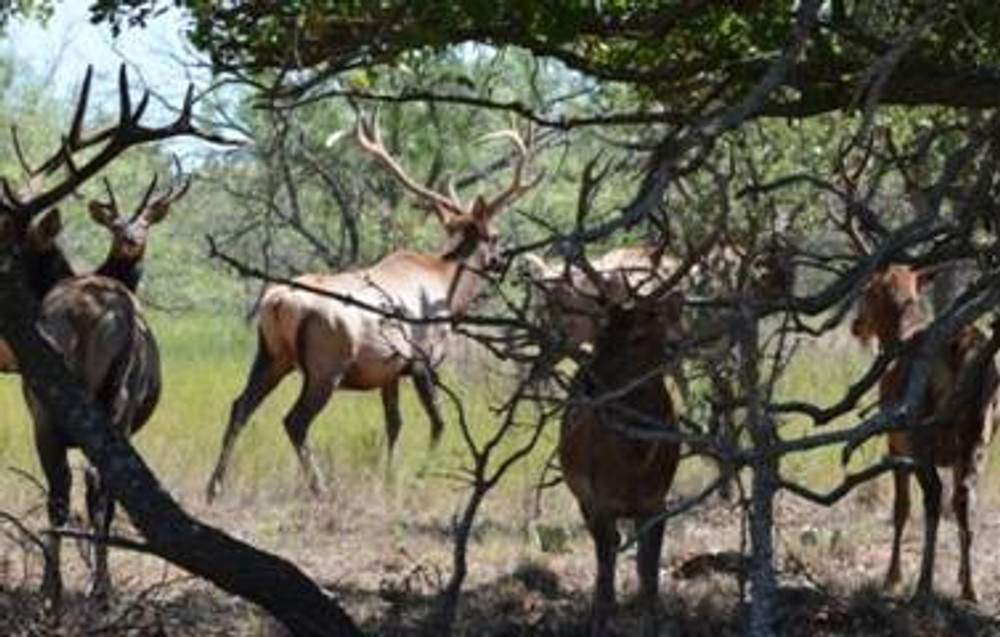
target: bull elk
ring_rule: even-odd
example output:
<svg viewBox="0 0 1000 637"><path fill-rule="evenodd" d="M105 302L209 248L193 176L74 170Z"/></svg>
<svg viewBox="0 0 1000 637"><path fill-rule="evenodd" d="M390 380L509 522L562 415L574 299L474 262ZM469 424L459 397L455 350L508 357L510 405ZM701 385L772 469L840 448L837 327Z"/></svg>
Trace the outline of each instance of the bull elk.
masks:
<svg viewBox="0 0 1000 637"><path fill-rule="evenodd" d="M986 336L974 326L966 326L950 337L932 359L925 392L918 407L920 418L931 418L928 430L893 432L888 437L889 454L893 456L911 456L917 461L916 476L923 495L925 527L922 559L917 594L928 595L932 589L941 488L937 467L951 467L954 478L952 504L959 530L960 560L958 576L962 598L976 600L971 565L973 507L978 470L1000 419L1000 384L993 356L985 348ZM905 265L889 265L875 273L864 288L851 329L853 334L863 342L877 341L881 348L890 350L921 335L930 320L921 307L922 288L928 279L927 274ZM894 475L893 541L886 585L894 588L901 580L900 557L901 539L910 511L910 471L896 468ZM886 409L902 400L913 363L904 355L889 366L880 380L880 404ZM963 378L970 378L976 392L957 401L952 396Z"/></svg>
<svg viewBox="0 0 1000 637"><path fill-rule="evenodd" d="M324 482L307 445L308 428L336 389L380 390L384 410L390 459L402 423L398 403L400 377L410 375L432 426L432 442L439 439L444 423L438 408L431 369L442 359L448 319L461 316L481 290L483 273L499 265L500 257L494 217L539 181L524 178L529 149L513 130L487 136L510 138L518 152L510 185L491 199L478 196L465 206L452 189L447 196L415 182L384 147L375 119L359 118L354 128L356 141L416 197L429 204L448 238L439 256L399 250L366 269L333 274L306 274L295 279L292 285L274 285L265 292L259 308L257 352L244 388L233 404L218 460L205 491L210 502L220 493L235 441L256 408L287 374L298 368L304 377L301 393L284 420L284 428L295 450L310 491L317 496L325 491Z"/></svg>
<svg viewBox="0 0 1000 637"><path fill-rule="evenodd" d="M191 182L187 177L183 179L181 185L171 184L166 191L152 198L158 179L154 176L141 201L132 215L127 217L121 214L110 186L106 181L107 201L91 200L88 204L88 210L93 220L108 230L111 239L106 257L92 273L118 280L132 292L136 292L143 272L143 261L148 243L150 228L164 219L175 201L185 194ZM39 302L60 282L75 275L57 240L62 228L62 218L58 209L53 208L45 212L36 223L28 225L17 233L23 246L25 266L31 289ZM5 341L0 338L0 372L13 373L19 371L16 358Z"/></svg>
<svg viewBox="0 0 1000 637"><path fill-rule="evenodd" d="M615 565L619 542L618 519L633 519L638 533L637 569L640 583L639 600L642 616L642 635L656 635L659 566L664 530L664 503L679 460L679 444L664 437L677 429L675 409L663 382L664 351L670 338L677 335L682 304L680 294L640 296L624 304L610 304L605 322L597 336L591 358L575 373L569 400L561 425L558 452L564 480L576 499L595 547L597 571L592 610L591 635L605 635L615 603Z"/></svg>
<svg viewBox="0 0 1000 637"><path fill-rule="evenodd" d="M196 136L211 141L224 141L192 124L193 92L190 88L177 119L161 127L149 127L140 122L150 98L148 90L133 108L127 74L123 64L119 76L119 119L115 124L92 130L83 130L93 70L87 69L70 128L59 149L33 171L21 157L33 185L25 193L16 193L4 178L1 216L16 228L31 288L42 299L38 325L40 333L63 358L69 370L80 379L94 401L124 435L131 435L148 420L157 402L160 386L159 354L153 337L129 288L138 283L146 235L136 242L135 231L127 254L120 251L116 239L99 271L122 279L96 274L73 276L53 239L59 230L45 225L54 223L51 208L133 146L182 135ZM62 591L59 530L68 520L72 477L66 456L72 445L24 380L24 391L34 423L35 443L48 486L47 505L52 530L47 542L43 591L53 606L58 606ZM91 592L97 599L106 600L111 588L107 564L107 539L113 515L113 502L95 470L88 470L86 499L89 518L95 530L95 564ZM176 194L172 191L150 203L151 186L131 223L152 224L152 217L162 218ZM91 215L110 221L117 214L113 201L91 204ZM31 244L35 225L55 252L38 251ZM44 178L62 171L66 175L48 188L41 188ZM41 214L41 222L32 226L31 219ZM86 160L77 155L86 150Z"/></svg>
<svg viewBox="0 0 1000 637"><path fill-rule="evenodd" d="M571 347L594 342L603 311L602 298L610 290L631 289L641 296L654 289L682 265L682 261L666 253L662 247L646 246L632 246L612 250L588 263L594 272L588 274L577 268L553 264L532 253L523 255L524 274L541 294L541 310L556 327ZM697 259L681 283L681 289L687 292L730 298L742 295L750 295L760 298L772 298L789 294L793 285L791 263L785 251L775 244L768 244L756 253L748 254L727 243L719 243L700 250Z"/></svg>

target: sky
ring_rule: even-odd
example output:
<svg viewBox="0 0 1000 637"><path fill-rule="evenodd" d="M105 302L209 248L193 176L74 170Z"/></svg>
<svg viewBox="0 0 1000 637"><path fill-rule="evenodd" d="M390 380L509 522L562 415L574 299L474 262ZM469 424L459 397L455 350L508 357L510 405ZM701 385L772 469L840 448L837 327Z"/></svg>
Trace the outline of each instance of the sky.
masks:
<svg viewBox="0 0 1000 637"><path fill-rule="evenodd" d="M108 26L92 26L88 19L88 0L66 0L57 4L54 16L43 26L31 21L15 21L10 27L8 47L21 59L32 65L36 76L54 86L57 92L68 96L75 93L89 63L95 66L94 96L99 100L113 99L117 88L115 76L119 65L126 60L130 66L130 79L136 93L143 81L174 104L179 103L190 77L181 59L194 60L183 36L183 23L180 15L174 10L151 21L145 29L127 29L117 39L113 39ZM203 76L198 84L205 85Z"/></svg>

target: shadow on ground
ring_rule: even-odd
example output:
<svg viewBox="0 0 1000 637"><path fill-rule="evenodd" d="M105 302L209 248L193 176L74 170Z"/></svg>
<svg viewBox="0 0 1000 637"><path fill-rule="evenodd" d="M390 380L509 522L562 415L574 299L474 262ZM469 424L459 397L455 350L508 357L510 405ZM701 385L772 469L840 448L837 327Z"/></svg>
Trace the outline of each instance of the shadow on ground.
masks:
<svg viewBox="0 0 1000 637"><path fill-rule="evenodd" d="M261 612L200 582L188 578L164 582L144 590L120 593L109 612L96 611L80 594L68 597L59 624L47 620L40 596L33 589L0 587L0 623L6 636L52 635L161 636L280 636L285 632ZM1000 635L1000 618L990 616L972 605L946 598L934 598L920 602L891 597L870 587L842 596L811 587L783 587L778 594L778 636L822 635L944 637ZM464 593L456 635L492 637L581 637L587 634L588 594L565 589L556 573L530 564L513 573ZM664 635L723 637L741 634L744 612L730 578L708 576L697 587L677 586L675 581L663 582L670 593L663 596L662 631ZM387 637L413 637L437 634L427 626L434 613L436 597L403 585L382 585L375 591L334 585L330 587L361 625L366 634ZM624 599L614 629L623 637L636 633L638 616L629 599Z"/></svg>

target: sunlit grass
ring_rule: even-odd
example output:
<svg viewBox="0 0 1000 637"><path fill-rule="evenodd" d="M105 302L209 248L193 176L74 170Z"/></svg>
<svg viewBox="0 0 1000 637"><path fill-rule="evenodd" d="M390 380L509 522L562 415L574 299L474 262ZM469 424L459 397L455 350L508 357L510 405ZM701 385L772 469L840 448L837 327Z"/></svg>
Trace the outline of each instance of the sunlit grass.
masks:
<svg viewBox="0 0 1000 637"><path fill-rule="evenodd" d="M184 500L199 499L217 455L232 402L243 386L257 342L253 326L232 315L172 315L155 313L150 317L162 349L165 393L152 420L136 437L137 447L166 486ZM376 480L390 490L404 484L407 495L457 506L460 492L455 481L443 477L468 464L468 455L456 424L455 412L442 395L448 425L441 446L429 449L429 424L409 382L404 382L401 398L404 424L391 473L387 471L383 412L377 392L337 391L310 431L310 443L335 489L350 489ZM290 375L256 412L238 442L229 472L228 491L236 497L274 499L298 493L300 481L296 459L281 422L300 389L299 375ZM804 342L778 388L780 397L828 405L839 399L846 387L864 371L871 357L843 336ZM18 467L40 477L32 441L31 428L16 375L0 377L0 467ZM445 372L447 380L460 394L475 436L482 441L498 423L492 409L503 397L505 382L489 374L451 368ZM556 427L553 422L533 456L513 469L496 496L499 510L514 508L528 515L533 503L535 485L551 455ZM781 465L784 476L818 488L832 487L844 475L838 446L786 457ZM26 486L25 480L9 472L0 473L0 491L9 502L37 501L37 490ZM692 491L711 477L708 463L694 461L683 464L677 481L683 491ZM872 440L856 454L854 468L876 461L884 452L884 440ZM782 423L783 438L806 436L816 431L801 418ZM831 428L850 426L859 420L853 412L827 426ZM572 510L561 497L554 505L565 511ZM509 440L500 452L513 448L518 440ZM991 471L985 481L996 484L997 477ZM875 400L874 391L863 402L867 405ZM1000 450L992 449L993 465Z"/></svg>

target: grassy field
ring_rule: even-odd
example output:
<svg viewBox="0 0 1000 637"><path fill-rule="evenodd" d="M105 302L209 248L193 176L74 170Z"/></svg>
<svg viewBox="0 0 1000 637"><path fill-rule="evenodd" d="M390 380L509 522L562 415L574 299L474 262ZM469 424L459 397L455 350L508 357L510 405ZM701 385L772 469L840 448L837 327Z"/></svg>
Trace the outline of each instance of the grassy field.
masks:
<svg viewBox="0 0 1000 637"><path fill-rule="evenodd" d="M226 493L214 507L206 507L202 491L216 456L232 399L242 386L256 344L252 327L230 316L185 317L157 314L152 318L164 354L165 394L153 421L137 436L136 445L168 489L195 514L263 547L287 555L344 598L350 611L374 634L419 634L418 621L449 568L448 524L462 503L463 485L441 476L462 466L465 455L460 437L452 426L438 450L428 449L428 423L408 384L403 393L404 429L391 473L386 470L381 405L376 394L338 393L314 424L310 440L334 487L330 499L318 503L301 494L295 457L279 422L298 392L298 378L290 377L255 415L237 446ZM835 634L1000 634L1000 626L988 618L1000 608L1000 556L990 549L1000 541L1000 518L996 515L997 447L981 484L978 577L983 601L977 610L953 603L957 549L951 524L942 525L937 585L946 597L930 610L915 608L874 589L888 560L889 480L883 480L832 509L820 509L783 496L778 502L780 561L789 593L812 591L808 602L790 601L784 634L797 634L802 622L841 616ZM591 549L571 499L561 486L544 492L537 512L535 485L552 446L551 434L531 459L518 466L488 502L475 535L468 595L462 617L463 634L581 634L593 572ZM226 597L151 558L117 552L112 563L122 600L113 618L93 616L80 601L73 631L116 633L117 622L139 625L135 635L159 626L168 634L271 635L275 627L254 610ZM731 505L714 502L693 515L669 524L664 568L676 577L663 577L666 607L680 634L729 634L739 623L735 581L723 575L691 582L677 576L681 565L696 555L740 548L739 516ZM0 376L0 479L2 510L26 518L35 529L44 527L40 491L10 467L40 476L17 378ZM779 390L784 395L830 403L863 368L869 357L845 337L836 336L805 346ZM38 556L12 540L0 540L0 616L29 634L37 617ZM462 392L471 422L484 434L491 425L495 375L462 368ZM787 458L782 471L815 487L834 484L842 474L835 449ZM692 492L710 477L705 465L694 459L683 464L676 492ZM907 533L907 581L914 581L921 529L916 515ZM67 551L70 588L84 590L86 569L74 551ZM623 599L636 588L629 558L621 562ZM878 440L859 453L858 463L871 462L883 453ZM809 433L805 423L791 422L784 427L785 436ZM622 629L628 635L631 610L626 606ZM854 415L833 426L853 423Z"/></svg>

